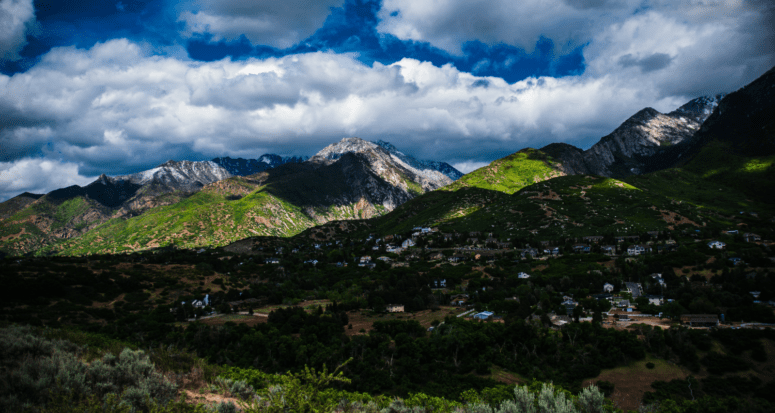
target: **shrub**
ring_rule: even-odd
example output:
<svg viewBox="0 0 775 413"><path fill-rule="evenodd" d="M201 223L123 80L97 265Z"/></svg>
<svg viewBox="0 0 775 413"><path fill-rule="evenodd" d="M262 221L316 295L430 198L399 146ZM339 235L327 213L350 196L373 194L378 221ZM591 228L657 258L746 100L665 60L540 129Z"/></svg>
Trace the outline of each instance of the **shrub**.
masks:
<svg viewBox="0 0 775 413"><path fill-rule="evenodd" d="M651 362L647 362L645 366L649 369L651 369L655 368L655 364Z"/></svg>

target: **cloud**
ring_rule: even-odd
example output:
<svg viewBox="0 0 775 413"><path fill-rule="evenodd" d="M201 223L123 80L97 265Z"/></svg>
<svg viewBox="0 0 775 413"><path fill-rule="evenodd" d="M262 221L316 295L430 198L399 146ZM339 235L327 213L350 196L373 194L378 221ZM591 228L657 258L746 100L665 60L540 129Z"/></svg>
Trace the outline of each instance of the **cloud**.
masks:
<svg viewBox="0 0 775 413"><path fill-rule="evenodd" d="M26 35L30 27L32 27L35 21L35 13L33 5L33 0L2 0L0 3L0 61L5 60L19 60L18 52L27 44Z"/></svg>
<svg viewBox="0 0 775 413"><path fill-rule="evenodd" d="M44 194L56 189L76 185L85 186L96 178L81 175L77 164L37 158L26 158L7 163L0 162L0 202L25 192Z"/></svg>
<svg viewBox="0 0 775 413"><path fill-rule="evenodd" d="M489 162L466 161L464 162L458 162L452 166L462 173L466 174L482 167L487 166Z"/></svg>
<svg viewBox="0 0 775 413"><path fill-rule="evenodd" d="M631 54L622 55L619 59L619 63L624 67L631 67L635 66L640 68L643 73L662 69L668 66L673 59L671 56L665 53L654 53L649 56L642 58L636 58Z"/></svg>
<svg viewBox="0 0 775 413"><path fill-rule="evenodd" d="M317 1L297 0L248 2L240 0L201 0L195 3L197 10L186 10L181 13L179 19L184 23L187 34L209 34L214 36L214 40L234 40L243 35L253 43L282 48L288 48L307 38L320 28L333 7L340 7L344 0L323 0Z"/></svg>

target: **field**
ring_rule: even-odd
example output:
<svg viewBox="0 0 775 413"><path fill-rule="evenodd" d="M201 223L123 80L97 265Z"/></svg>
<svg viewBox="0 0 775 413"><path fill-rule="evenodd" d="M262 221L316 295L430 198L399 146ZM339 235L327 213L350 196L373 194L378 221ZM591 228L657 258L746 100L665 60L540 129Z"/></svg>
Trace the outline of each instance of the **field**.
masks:
<svg viewBox="0 0 775 413"><path fill-rule="evenodd" d="M615 404L626 411L637 409L640 405L644 394L649 391L653 391L651 383L658 380L669 382L674 379L685 379L689 374L688 370L667 361L648 356L645 360L638 361L630 365L602 371L598 377L584 381L584 386L600 381L608 381L615 385L614 392L611 397ZM646 367L647 362L652 362L655 366L652 370Z"/></svg>

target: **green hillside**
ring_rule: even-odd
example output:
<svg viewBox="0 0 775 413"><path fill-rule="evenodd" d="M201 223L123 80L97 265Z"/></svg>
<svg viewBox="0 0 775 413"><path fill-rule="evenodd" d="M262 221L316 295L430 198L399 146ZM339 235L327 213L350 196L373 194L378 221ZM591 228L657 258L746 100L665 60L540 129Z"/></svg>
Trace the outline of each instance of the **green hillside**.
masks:
<svg viewBox="0 0 775 413"><path fill-rule="evenodd" d="M559 176L565 175L559 169L559 164L546 154L538 150L527 148L506 157L497 160L486 166L469 173L453 183L443 188L443 190L455 191L461 188L472 187L496 191L511 194L529 185Z"/></svg>
<svg viewBox="0 0 775 413"><path fill-rule="evenodd" d="M717 183L737 189L736 193L744 193L749 198L771 204L775 204L775 155L751 156L738 153L730 143L718 140L714 140L705 145L682 169L698 174L708 181Z"/></svg>
<svg viewBox="0 0 775 413"><path fill-rule="evenodd" d="M77 239L62 241L43 252L73 255L128 252L171 245L185 248L193 248L205 246L221 246L242 238L258 235L291 236L313 225L313 221L298 208L273 196L260 188L242 197L243 193L253 188L248 182L240 178L232 178L222 184L196 193L176 204L153 209L142 215L129 219L113 219Z"/></svg>

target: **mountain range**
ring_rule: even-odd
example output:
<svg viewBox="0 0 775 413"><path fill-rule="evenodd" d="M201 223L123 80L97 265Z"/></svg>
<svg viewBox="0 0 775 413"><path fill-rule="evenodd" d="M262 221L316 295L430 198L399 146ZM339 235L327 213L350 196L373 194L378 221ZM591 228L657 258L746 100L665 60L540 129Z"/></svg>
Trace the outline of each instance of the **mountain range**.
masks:
<svg viewBox="0 0 775 413"><path fill-rule="evenodd" d="M417 225L450 225L465 228L497 225L516 234L556 236L572 230L613 227L625 217L639 217L637 229L660 228L679 222L706 225L713 218L704 214L709 210L724 214L734 209L772 210L766 206L775 202L773 183L775 68L735 93L695 99L665 115L649 107L636 113L586 151L560 142L538 149L526 148L465 175L443 162L417 160L386 142L347 138L326 147L307 160L267 154L255 160L219 158L207 162L171 161L150 170L124 176L108 177L104 175L86 187L71 186L43 195L25 193L0 204L0 250L10 253L74 254L127 252L169 245L187 248L224 245L252 236L292 236L319 225L348 226L342 221L367 219L369 229L389 233ZM546 206L561 198L562 204ZM675 204L677 198L687 202Z"/></svg>

